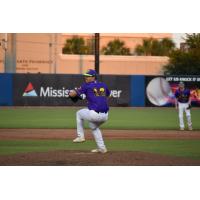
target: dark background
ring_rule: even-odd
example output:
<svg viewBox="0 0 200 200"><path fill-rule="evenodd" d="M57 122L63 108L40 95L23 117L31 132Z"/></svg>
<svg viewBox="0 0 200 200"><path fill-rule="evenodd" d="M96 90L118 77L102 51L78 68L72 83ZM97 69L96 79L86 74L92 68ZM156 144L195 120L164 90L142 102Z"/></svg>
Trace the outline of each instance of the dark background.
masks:
<svg viewBox="0 0 200 200"><path fill-rule="evenodd" d="M84 81L84 77L81 75L70 75L56 74L58 75L50 74L13 74L13 104L16 106L80 106L87 105L86 100L80 101L75 104L69 99L65 97L40 97L39 95L41 86L45 88L48 87L53 87L53 89L61 89L64 87L67 89L72 89L75 87L80 87ZM129 106L130 102L130 76L122 76L104 75L98 76L98 80L103 82L107 84L110 90L122 90L121 97L119 98L109 98L109 106ZM29 82L31 82L38 96L36 97L23 97L23 94Z"/></svg>

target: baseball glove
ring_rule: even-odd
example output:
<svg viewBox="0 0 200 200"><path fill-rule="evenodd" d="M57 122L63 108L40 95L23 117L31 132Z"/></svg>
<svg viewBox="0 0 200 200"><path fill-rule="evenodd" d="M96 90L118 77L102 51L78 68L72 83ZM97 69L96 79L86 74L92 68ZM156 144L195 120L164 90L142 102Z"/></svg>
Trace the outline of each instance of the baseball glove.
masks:
<svg viewBox="0 0 200 200"><path fill-rule="evenodd" d="M193 107L189 104L187 108L186 109L188 110L192 108Z"/></svg>
<svg viewBox="0 0 200 200"><path fill-rule="evenodd" d="M73 103L75 103L80 100L82 100L82 98L78 96L73 97L69 96L69 97Z"/></svg>
<svg viewBox="0 0 200 200"><path fill-rule="evenodd" d="M73 97L69 96L69 97L73 103L75 103L79 101L80 100L85 99L81 96L77 96L79 95ZM77 91L77 88L72 89L75 91Z"/></svg>

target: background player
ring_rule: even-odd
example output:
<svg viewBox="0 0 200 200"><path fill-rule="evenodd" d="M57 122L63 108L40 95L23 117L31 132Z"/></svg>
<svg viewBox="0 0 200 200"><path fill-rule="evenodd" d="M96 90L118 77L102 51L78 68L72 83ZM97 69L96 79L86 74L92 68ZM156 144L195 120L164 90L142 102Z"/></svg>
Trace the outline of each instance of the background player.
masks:
<svg viewBox="0 0 200 200"><path fill-rule="evenodd" d="M179 83L179 88L176 90L175 95L176 99L175 100L175 106L179 111L179 120L180 130L184 130L185 127L184 122L183 114L185 111L187 120L188 125L188 129L191 130L192 130L192 125L190 109L191 104L190 91L189 89L185 89L185 84L182 82Z"/></svg>
<svg viewBox="0 0 200 200"><path fill-rule="evenodd" d="M102 134L99 128L100 125L108 120L108 113L109 109L107 101L107 97L111 96L110 95L110 92L105 84L96 80L96 75L97 75L95 70L90 69L84 74L85 80L85 82L79 89L70 91L69 95L72 97L78 96L85 95L88 102L88 108L85 108L80 110L76 113L77 129L77 138L72 141L75 142L84 142L85 140L83 125L85 120L87 120L91 129L97 145L97 149L92 150L92 152L96 153L100 152L101 153L106 153L107 151L102 135Z"/></svg>

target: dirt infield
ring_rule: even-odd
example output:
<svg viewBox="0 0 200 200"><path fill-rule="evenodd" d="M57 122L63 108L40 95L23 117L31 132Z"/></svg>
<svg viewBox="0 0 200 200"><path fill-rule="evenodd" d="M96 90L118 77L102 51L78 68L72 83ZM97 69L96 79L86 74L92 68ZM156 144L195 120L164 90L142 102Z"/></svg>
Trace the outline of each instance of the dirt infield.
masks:
<svg viewBox="0 0 200 200"><path fill-rule="evenodd" d="M163 166L161 165L167 166L174 165L172 166L192 165L196 165L200 166L200 160L195 160L184 158L160 155L151 153L139 152L109 152L106 154L93 154L89 152L85 151L56 151L36 153L23 153L15 155L6 155L0 156L0 164L5 166L10 165L18 166L24 165L28 166L32 165L41 166L53 166L57 165L76 166ZM175 139L200 139L200 131L170 131L148 130L103 130L104 138L107 139ZM0 140L9 140L34 139L38 140L47 139L74 139L76 132L75 130L57 129L0 129ZM90 131L88 129L86 132L86 139L92 139L93 137Z"/></svg>
<svg viewBox="0 0 200 200"><path fill-rule="evenodd" d="M155 130L103 130L103 135L105 139L200 139L200 131L187 131ZM19 139L68 139L72 139L77 136L76 135L76 130L72 129L0 129L0 140ZM85 135L86 135L86 139L93 139L93 137L90 130L86 130Z"/></svg>
<svg viewBox="0 0 200 200"><path fill-rule="evenodd" d="M50 151L52 152L34 153L28 153L9 156L0 156L0 164L6 166L24 166L22 165L29 166L196 166L200 166L200 160L193 160L184 158L167 156L143 152L109 152L105 154L94 154L89 152L79 151Z"/></svg>

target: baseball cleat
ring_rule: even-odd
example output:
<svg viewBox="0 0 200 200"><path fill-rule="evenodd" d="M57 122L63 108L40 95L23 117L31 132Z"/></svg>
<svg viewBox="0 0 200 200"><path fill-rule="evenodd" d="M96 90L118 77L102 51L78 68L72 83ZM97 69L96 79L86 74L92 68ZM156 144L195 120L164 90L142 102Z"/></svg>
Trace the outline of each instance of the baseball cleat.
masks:
<svg viewBox="0 0 200 200"><path fill-rule="evenodd" d="M193 129L192 126L189 126L188 129L190 131L194 130Z"/></svg>
<svg viewBox="0 0 200 200"><path fill-rule="evenodd" d="M78 137L73 140L74 143L78 143L85 142L85 138L81 137Z"/></svg>
<svg viewBox="0 0 200 200"><path fill-rule="evenodd" d="M184 128L181 128L178 130L183 131L184 131Z"/></svg>
<svg viewBox="0 0 200 200"><path fill-rule="evenodd" d="M93 153L103 153L101 154L107 153L107 149L106 148L104 149L94 149L90 151Z"/></svg>

